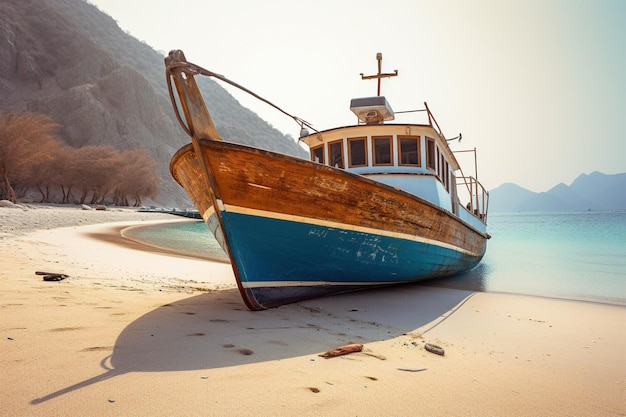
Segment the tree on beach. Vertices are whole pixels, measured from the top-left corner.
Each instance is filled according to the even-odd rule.
[[[19,176],[19,183],[27,189],[35,189],[41,194],[41,198],[40,202],[49,202],[53,191],[54,184],[54,179],[61,175],[61,168],[65,162],[61,159],[66,153],[65,147],[64,147],[57,142],[49,144],[51,145],[46,151],[46,158],[41,158],[37,161],[30,164],[27,168],[23,169]]]
[[[134,201],[133,206],[138,207],[142,205],[142,197],[154,198],[158,192],[157,176],[156,172],[158,164],[147,155],[145,149],[137,149],[139,150],[126,151],[121,154],[122,165],[119,174],[114,196],[115,204],[128,206],[131,197]]]
[[[4,188],[13,204],[17,201],[18,193],[22,196],[29,190],[37,190],[41,196],[41,202],[50,202],[61,191],[61,202],[66,205],[72,201],[72,191],[81,192],[77,200],[81,204],[104,204],[106,200],[118,205],[129,205],[129,201],[134,200],[134,206],[140,206],[143,198],[154,198],[158,191],[157,163],[149,157],[144,149],[140,149],[122,152],[110,146],[99,146],[93,145],[75,148],[63,144],[53,136],[59,127],[48,116],[23,111],[19,113],[0,114],[0,191]]]
[[[68,168],[73,158],[73,153],[75,149],[68,146],[63,149],[63,151],[58,153],[54,161],[51,165],[51,174],[48,180],[47,188],[56,188],[60,189],[62,194],[61,201],[62,204],[69,204],[69,201],[73,185],[74,185],[68,175]],[[45,201],[50,203],[50,196],[47,194]]]
[[[83,204],[87,202],[87,198],[91,192],[90,204],[99,204],[104,202],[104,200],[115,185],[115,179],[120,169],[120,152],[111,146],[91,146],[73,149],[71,161],[68,166],[68,170],[65,176],[70,188],[74,187],[80,190],[79,203]]]
[[[148,157],[144,149],[120,152],[109,146],[87,146],[72,150],[70,159],[63,177],[64,185],[62,186],[65,202],[68,202],[72,188],[80,190],[79,203],[104,204],[106,199],[112,199],[113,204],[128,206],[130,199],[134,199],[134,206],[140,206],[143,197],[154,197],[158,192],[156,171],[158,164]]]
[[[12,203],[16,202],[17,196],[12,184],[16,181],[23,178],[32,166],[47,160],[51,159],[51,151],[59,146],[59,142],[54,137],[59,127],[49,116],[23,111],[0,114],[0,178]]]

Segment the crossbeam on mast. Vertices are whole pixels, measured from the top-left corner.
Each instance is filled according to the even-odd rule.
[[[398,70],[396,70],[392,73],[382,73],[382,53],[378,52],[376,56],[378,63],[378,72],[377,74],[365,76],[363,73],[360,73],[362,80],[377,79],[377,85],[378,83],[377,91],[377,95],[380,96],[381,86],[381,78],[388,78],[393,77],[398,75]]]

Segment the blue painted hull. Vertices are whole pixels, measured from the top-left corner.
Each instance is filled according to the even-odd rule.
[[[311,223],[222,211],[223,231],[230,244],[229,249],[240,279],[240,287],[260,305],[266,308],[316,296],[377,286],[411,282],[458,272],[470,269],[480,261],[482,254],[471,254],[433,242],[424,242],[390,236],[374,231],[366,232],[350,228],[330,227]]]
[[[176,179],[185,187],[208,226],[229,256],[242,298],[250,309],[259,310],[317,296],[387,285],[412,282],[466,271],[478,264],[485,252],[488,235],[473,227],[450,212],[422,198],[344,170],[271,152],[220,141],[202,140],[200,144],[207,166],[206,181],[190,145],[180,149],[173,158],[172,169]]]

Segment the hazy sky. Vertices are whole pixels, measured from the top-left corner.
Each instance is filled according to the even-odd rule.
[[[349,108],[350,98],[376,95],[376,81],[361,81],[359,73],[376,73],[376,52],[383,52],[383,72],[399,71],[399,77],[383,80],[382,91],[395,111],[421,108],[425,100],[448,138],[463,132],[463,142],[451,144],[454,150],[478,147],[479,179],[490,190],[505,182],[514,182],[533,191],[545,191],[562,181],[569,185],[578,174],[597,170],[608,174],[626,172],[626,127],[618,124],[626,119],[626,0],[377,0],[185,0],[89,0],[116,20],[122,29],[161,52],[183,49],[188,60],[241,84],[293,114],[310,122],[319,130],[356,122]],[[299,126],[276,111],[228,88],[238,100],[283,132],[297,138]]]

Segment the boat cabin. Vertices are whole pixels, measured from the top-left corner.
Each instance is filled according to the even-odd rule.
[[[383,123],[395,119],[394,113],[384,96],[352,99],[350,108],[358,119],[357,125],[341,127],[305,135],[299,139],[309,146],[312,161],[338,168],[361,175],[420,197],[438,206],[455,214],[481,230],[485,229],[486,210],[482,208],[480,203],[468,195],[468,204],[462,204],[458,198],[456,172],[460,170],[459,164],[427,106],[423,111],[428,115],[428,124],[407,124]]]

